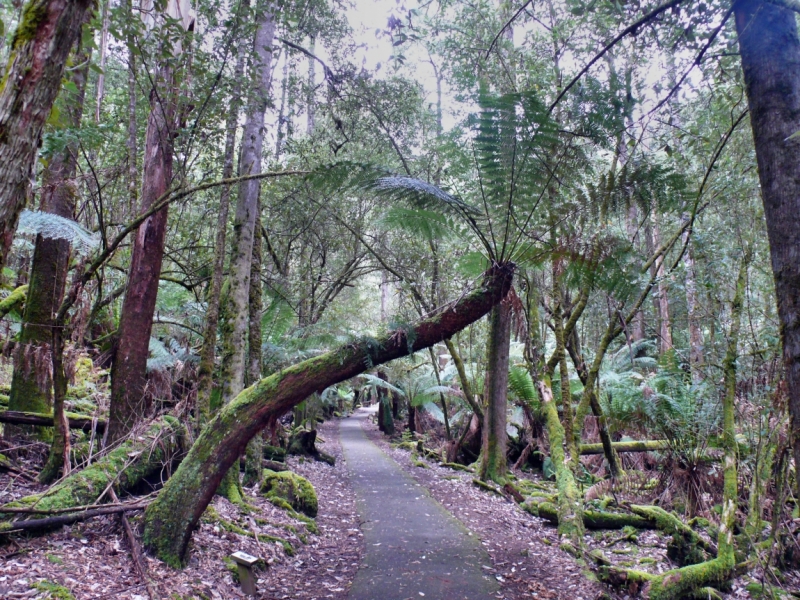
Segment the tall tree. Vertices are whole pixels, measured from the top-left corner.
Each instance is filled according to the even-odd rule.
[[[800,163],[797,159],[800,125],[800,44],[795,13],[774,3],[755,0],[737,0],[734,5],[736,26],[748,101],[770,249],[770,254],[775,284],[785,367],[788,386],[793,451],[796,465],[800,465],[800,224]],[[800,471],[797,472],[797,493],[800,497]]]
[[[31,183],[40,135],[60,88],[68,55],[80,31],[86,13],[94,3],[90,0],[29,0],[22,13],[22,17],[11,44],[11,51],[0,89],[0,270],[6,266],[9,252],[20,214],[30,197]]]
[[[111,372],[111,398],[107,439],[112,442],[122,438],[146,411],[146,365],[164,249],[168,209],[164,207],[145,221],[138,229],[134,241],[126,293],[122,308],[115,354]],[[181,50],[177,43],[162,61],[155,74],[151,96],[151,109],[147,125],[144,154],[144,168],[141,199],[141,212],[147,211],[168,189],[172,180],[174,138],[176,129],[177,95],[175,88],[175,61]],[[187,12],[188,6],[178,0],[171,0],[166,9],[166,16],[181,19],[185,30],[193,28],[194,16]]]

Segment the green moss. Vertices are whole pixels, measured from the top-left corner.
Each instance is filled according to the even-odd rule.
[[[223,562],[227,571],[230,573],[234,583],[240,583],[240,579],[238,571],[238,567],[236,563],[231,558],[226,556],[227,557],[223,557]]]
[[[314,488],[308,480],[290,471],[276,472],[264,469],[264,481],[260,491],[269,499],[278,498],[288,503],[293,510],[303,513],[310,517],[316,517],[318,510],[318,501]]]
[[[50,563],[60,565],[64,563],[63,559],[60,557],[56,555],[52,554],[46,554],[46,558]]]
[[[48,594],[47,598],[58,600],[75,600],[69,589],[56,583],[45,580],[34,584],[32,588],[46,593]]]
[[[12,48],[17,49],[25,43],[34,39],[42,23],[47,17],[47,4],[41,0],[30,0],[25,6],[20,23],[16,29],[12,43]]]

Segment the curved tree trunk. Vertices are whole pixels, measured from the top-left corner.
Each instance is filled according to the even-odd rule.
[[[800,162],[796,159],[800,141],[795,134],[800,130],[800,46],[795,13],[771,3],[754,0],[738,0],[734,5],[740,52],[747,93],[766,223],[770,245],[770,254],[776,289],[778,310],[789,394],[789,404],[795,465],[800,465],[800,317],[800,222]],[[800,497],[800,469],[798,469],[796,494]]]
[[[86,12],[95,4],[90,0],[30,0],[26,5],[19,25],[15,33],[4,77],[0,86],[0,271],[5,266],[20,214],[30,196],[32,175],[37,153],[37,148],[42,129],[59,91],[68,55],[80,33]]]
[[[15,353],[14,368],[9,403],[9,410],[48,413],[52,406],[52,380],[50,355],[54,317],[64,296],[70,251],[69,243],[65,240],[46,238],[39,235],[36,239],[27,298],[20,337]],[[77,164],[77,145],[73,142],[51,158],[42,175],[42,187],[41,210],[68,219],[73,219],[78,191],[74,180]],[[90,52],[79,48],[74,58],[75,63],[84,66],[70,73],[70,79],[77,92],[65,92],[64,107],[68,128],[79,129],[81,121],[87,80]]]
[[[244,391],[232,402],[223,408],[204,430],[176,472],[168,481],[156,501],[148,507],[145,517],[144,540],[149,549],[171,565],[179,566],[184,558],[193,529],[212,498],[224,475],[238,459],[247,442],[271,420],[287,411],[313,393],[359,374],[377,365],[408,355],[410,351],[423,349],[441,341],[479,319],[504,298],[510,288],[514,265],[496,266],[488,272],[481,288],[465,296],[457,303],[437,314],[416,324],[411,339],[404,330],[393,331],[378,339],[365,339],[295,365],[264,379]]]

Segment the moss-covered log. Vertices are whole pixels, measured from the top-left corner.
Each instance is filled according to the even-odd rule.
[[[583,523],[586,528],[595,530],[608,529],[621,529],[627,526],[631,526],[640,529],[657,529],[656,523],[644,517],[628,513],[616,513],[587,509],[583,513]],[[522,506],[527,512],[546,520],[554,525],[558,525],[558,512],[556,506],[550,502],[537,502],[528,500]]]
[[[151,423],[140,435],[130,437],[108,454],[89,467],[73,474],[43,493],[27,496],[5,506],[12,508],[26,508],[40,510],[44,512],[72,507],[90,505],[98,501],[109,485],[118,493],[131,488],[148,476],[157,473],[182,452],[184,429],[178,420],[171,417],[163,417]],[[0,507],[0,518],[8,518],[8,513],[3,513]]]
[[[16,411],[0,411],[0,423],[4,423],[22,425],[32,425],[53,427],[53,414],[46,414]],[[94,420],[90,417],[85,416],[72,413],[66,413],[70,429],[80,429],[87,433],[92,431],[93,426],[98,433],[102,434],[106,426],[106,422],[103,418]]]
[[[647,441],[631,441],[615,442],[611,443],[613,450],[618,453],[659,451],[668,448],[668,441],[664,440],[651,440]],[[580,444],[580,455],[597,455],[604,454],[603,443],[592,443],[590,444]]]
[[[378,339],[369,338],[343,346],[335,350],[292,366],[264,379],[242,392],[207,425],[174,475],[170,478],[156,501],[148,507],[145,516],[144,541],[149,550],[171,565],[179,566],[185,555],[194,527],[212,498],[223,476],[238,458],[248,441],[269,423],[315,392],[320,392],[329,386],[348,379],[378,365],[404,356],[442,341],[487,314],[508,293],[514,269],[512,264],[494,266],[486,275],[482,286],[435,315],[412,326],[395,330]]]
[[[4,318],[7,314],[23,305],[27,297],[28,285],[23,285],[18,287],[10,294],[0,302],[0,319]]]

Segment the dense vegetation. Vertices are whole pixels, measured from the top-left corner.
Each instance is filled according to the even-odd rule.
[[[262,457],[298,442],[305,430],[374,396],[380,404],[380,427],[388,435],[418,436],[448,465],[474,465],[478,480],[558,525],[564,549],[596,565],[601,579],[657,599],[723,590],[734,575],[758,566],[775,582],[800,563],[797,541],[800,445],[800,169],[795,156],[800,126],[800,44],[794,0],[468,2],[461,0],[394,4],[386,26],[366,42],[352,30],[346,6],[333,2],[218,2],[170,0],[140,6],[129,1],[33,0],[0,7],[0,61],[7,64],[0,88],[0,255],[5,376],[2,447],[21,447],[20,440],[46,442],[37,479],[44,485],[62,478],[49,496],[20,500],[38,518],[133,487],[170,461],[180,464],[144,513],[145,548],[176,568],[184,561],[193,530],[215,493],[244,504],[239,459],[247,486],[259,483]],[[673,535],[677,569],[658,575],[618,568],[584,549],[584,528],[656,527]],[[532,470],[556,481],[556,494],[540,494],[516,478]],[[360,63],[364,44],[393,52],[384,64]],[[17,470],[18,449],[6,453],[0,468]],[[6,529],[34,528],[9,511]]]

